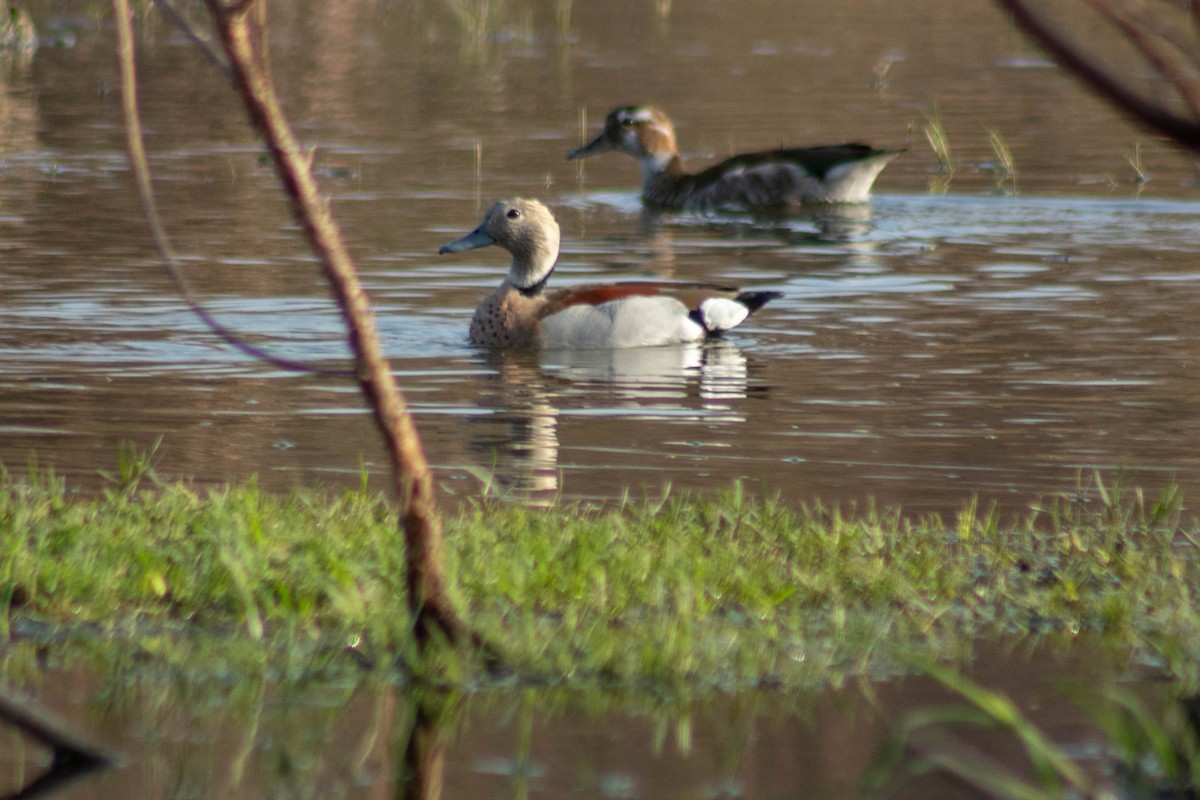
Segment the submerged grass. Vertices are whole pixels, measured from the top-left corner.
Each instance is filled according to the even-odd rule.
[[[1092,742],[1087,747],[1059,744],[1010,698],[941,666],[927,665],[924,670],[963,702],[953,705],[925,707],[909,712],[879,750],[861,785],[864,796],[890,796],[897,783],[939,771],[981,795],[1002,800],[1037,800],[1066,797],[1195,798],[1200,784],[1200,706],[1194,693],[1171,691],[1157,698],[1143,697],[1128,685],[1112,684],[1097,694],[1076,692],[1082,715],[1096,727]],[[979,745],[979,730],[988,730],[1000,736],[990,738],[991,747],[1006,739],[1017,745],[1015,756],[998,760],[993,750]]]
[[[481,501],[446,521],[450,566],[468,619],[510,659],[507,680],[695,689],[814,685],[904,668],[913,658],[944,659],[965,654],[975,638],[1064,631],[1099,631],[1115,643],[1149,650],[1179,677],[1191,679],[1200,645],[1196,524],[1181,527],[1179,495],[1172,490],[1152,499],[1093,481],[1075,497],[1054,500],[1010,526],[970,504],[950,523],[864,509],[793,508],[777,498],[749,497],[738,487],[714,496],[671,496],[600,509],[566,505],[547,511]],[[349,647],[356,663],[413,664],[401,540],[388,502],[364,492],[271,494],[252,483],[204,491],[126,471],[131,479],[98,497],[77,496],[52,475],[0,476],[0,609],[0,634],[74,637],[81,631],[126,639],[160,657],[195,658],[191,641],[205,637],[294,660],[297,652],[336,654]],[[485,679],[485,667],[467,659],[450,672],[465,682]]]

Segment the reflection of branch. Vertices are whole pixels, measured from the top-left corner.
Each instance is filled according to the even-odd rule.
[[[227,343],[249,356],[290,371],[345,375],[350,374],[343,370],[328,370],[280,357],[246,342],[215,318],[194,296],[163,226],[152,190],[139,113],[133,49],[133,36],[130,10],[128,0],[114,0],[119,65],[122,88],[122,104],[131,168],[150,231],[176,289],[187,306],[211,330]]]
[[[1016,22],[1065,68],[1072,72],[1111,103],[1143,123],[1170,137],[1180,144],[1194,150],[1200,150],[1200,122],[1184,117],[1161,105],[1149,101],[1123,84],[1111,71],[1085,55],[1051,25],[1030,10],[1028,0],[995,0],[999,5],[1010,13]],[[1194,3],[1193,14],[1200,14]]]
[[[88,761],[102,763],[112,763],[115,759],[82,738],[66,730],[62,724],[43,712],[39,712],[25,707],[0,694],[0,720],[7,722],[54,751],[57,761],[60,756],[78,761]]]
[[[116,758],[75,734],[67,730],[63,724],[43,712],[27,708],[0,694],[0,719],[53,751],[53,761],[48,771],[16,793],[6,796],[5,800],[13,800],[17,798],[30,798],[50,792],[61,787],[63,783],[96,769],[111,766],[116,762]]]
[[[403,770],[399,777],[399,790],[396,795],[403,800],[441,800],[444,785],[446,744],[445,733],[448,698],[419,691],[410,696],[409,701],[412,707],[412,715],[403,752]]]

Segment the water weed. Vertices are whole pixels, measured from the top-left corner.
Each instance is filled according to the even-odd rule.
[[[948,189],[950,180],[957,170],[948,137],[941,119],[940,110],[935,106],[932,112],[926,112],[926,124],[924,128],[924,134],[937,160],[937,175],[931,185],[931,190],[943,195]]]
[[[1132,152],[1126,155],[1127,162],[1132,170],[1133,176],[1132,180],[1134,184],[1140,187],[1145,185],[1150,179],[1150,175],[1143,162],[1142,153],[1140,143],[1135,143]]]
[[[992,173],[996,179],[996,192],[1015,195],[1017,191],[1017,172],[1013,155],[998,131],[988,128],[989,143],[992,147],[995,158],[994,162],[982,166],[983,171]]]
[[[941,684],[957,702],[921,708],[907,714],[877,753],[871,769],[864,775],[863,788],[869,796],[886,795],[899,782],[931,772],[942,773],[988,797],[1016,800],[1069,797],[1193,797],[1200,782],[1200,735],[1195,694],[1176,684],[1158,684],[1157,691],[1134,691],[1129,684],[1111,683],[1100,691],[1075,689],[1079,707],[1095,729],[1067,746],[1054,739],[1005,693],[994,690],[944,666],[926,665],[920,669]],[[997,758],[1005,739],[1015,745],[1017,757]],[[990,741],[991,747],[980,746],[980,740]],[[994,736],[980,736],[981,731],[990,731]]]

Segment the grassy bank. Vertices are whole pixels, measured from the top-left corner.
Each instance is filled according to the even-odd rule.
[[[1190,682],[1200,649],[1198,527],[1181,521],[1176,493],[1153,499],[1092,484],[1079,497],[1054,501],[1006,525],[968,505],[954,521],[794,507],[776,499],[745,496],[736,488],[716,496],[626,502],[605,511],[567,505],[548,511],[482,502],[447,520],[450,566],[467,617],[508,655],[513,670],[502,681],[730,688],[758,685],[805,686],[888,671],[915,660],[961,656],[976,639],[1089,631],[1118,647],[1136,647]],[[363,493],[265,493],[252,484],[200,491],[176,484],[138,490],[136,480],[101,497],[82,497],[44,473],[29,479],[4,475],[0,495],[0,632],[14,638],[97,636],[165,657],[192,658],[193,648],[178,649],[178,641],[209,640],[268,661],[322,653],[331,663],[391,665],[411,658],[401,542],[388,503]],[[466,682],[484,679],[484,666],[467,659],[454,667]]]

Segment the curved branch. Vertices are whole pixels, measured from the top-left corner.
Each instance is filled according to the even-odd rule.
[[[152,188],[138,106],[131,17],[128,0],[113,0],[117,38],[117,48],[122,90],[122,105],[131,169],[151,234],[177,292],[191,311],[212,331],[227,343],[249,356],[289,371],[344,376],[353,374],[346,370],[331,370],[280,357],[247,342],[213,316],[194,295],[184,275],[182,266],[163,227]]]
[[[1088,58],[1047,23],[1030,10],[1026,0],[995,0],[999,5],[1010,13],[1019,26],[1058,62],[1110,102],[1144,124],[1171,138],[1183,146],[1200,152],[1200,124],[1150,101],[1128,88],[1101,65]]]
[[[1196,118],[1200,118],[1200,97],[1193,82],[1156,43],[1154,38],[1147,31],[1143,23],[1139,23],[1125,15],[1107,0],[1088,0],[1089,4],[1123,34],[1127,40],[1137,49],[1162,78],[1172,86]]]

